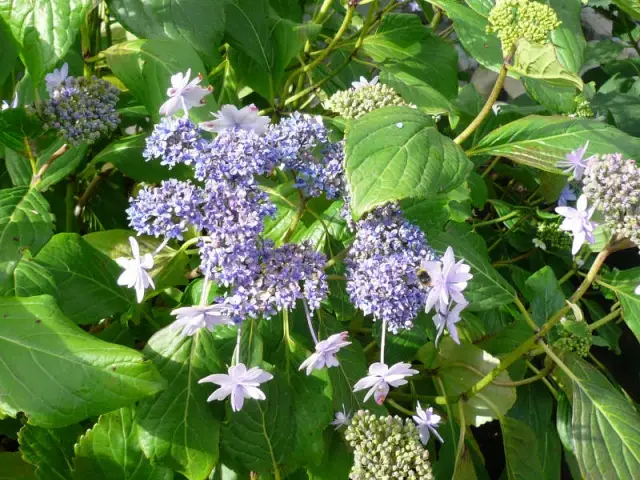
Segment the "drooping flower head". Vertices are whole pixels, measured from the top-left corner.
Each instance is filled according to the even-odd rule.
[[[60,136],[73,145],[84,143],[93,144],[101,135],[106,134],[114,130],[121,121],[116,110],[119,94],[119,90],[110,83],[95,76],[89,79],[82,77],[68,77],[64,71],[49,78],[48,86],[51,86],[49,99],[43,102],[43,115],[46,128],[56,129]]]
[[[371,315],[377,320],[385,320],[392,332],[412,327],[414,318],[424,306],[428,289],[421,283],[418,273],[421,260],[425,258],[436,259],[435,254],[428,245],[424,234],[420,229],[406,220],[397,206],[387,205],[371,212],[356,224],[356,236],[345,262],[347,266],[347,290],[353,304],[367,315]]]
[[[228,374],[213,374],[201,379],[198,383],[213,383],[220,386],[209,397],[206,401],[223,400],[230,396],[231,398],[231,407],[234,412],[240,411],[243,407],[245,398],[249,398],[259,400],[266,400],[266,395],[260,389],[260,384],[264,383],[273,379],[273,375],[257,367],[247,369],[244,364],[240,363],[236,365],[229,367]]]
[[[501,41],[505,56],[511,53],[520,38],[524,38],[534,43],[543,44],[548,41],[549,33],[561,24],[555,11],[549,6],[534,0],[498,0],[490,12],[488,18],[487,33],[495,33]]]
[[[207,131],[216,132],[221,132],[225,130],[230,130],[237,129],[251,131],[260,134],[265,132],[270,121],[268,117],[264,117],[259,115],[257,106],[251,104],[239,109],[233,105],[223,105],[218,113],[211,113],[215,118],[215,120],[200,123],[200,127]]]
[[[585,241],[591,244],[595,243],[595,239],[593,233],[597,225],[597,223],[590,221],[596,207],[589,207],[586,195],[581,195],[576,204],[576,208],[568,207],[556,207],[555,211],[560,215],[565,217],[559,229],[572,233],[573,238],[572,251],[572,255],[576,255]]]
[[[161,106],[159,111],[161,115],[172,116],[182,109],[186,117],[190,108],[199,106],[203,104],[205,96],[211,93],[212,89],[208,88],[204,88],[199,85],[203,78],[199,75],[190,81],[191,69],[189,68],[185,74],[180,72],[171,76],[171,87],[167,89],[167,94],[170,98]]]
[[[153,256],[148,253],[141,256],[139,246],[137,240],[133,237],[129,237],[132,254],[132,258],[120,257],[115,260],[120,267],[124,269],[117,281],[118,285],[126,286],[135,289],[137,301],[141,303],[144,297],[144,292],[148,287],[155,288],[154,282],[148,272],[153,268],[154,264]]]
[[[345,438],[354,451],[354,463],[349,478],[355,480],[406,479],[434,480],[429,459],[429,452],[421,443],[418,429],[414,423],[409,419],[404,420],[397,416],[377,416],[367,411],[360,410],[355,414],[345,432]]]

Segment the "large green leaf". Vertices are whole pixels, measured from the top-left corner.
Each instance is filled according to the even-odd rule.
[[[616,93],[603,94],[599,93],[591,100],[591,104],[594,110],[603,114],[609,113],[613,119],[616,126],[621,130],[636,137],[640,136],[640,126],[636,120],[640,114],[640,98],[635,95]]]
[[[471,272],[474,276],[464,293],[469,305],[469,310],[489,310],[499,306],[513,302],[516,296],[515,290],[491,264],[488,255],[486,245],[481,237],[467,228],[451,223],[446,232],[431,235],[428,240],[432,247],[441,254],[445,252],[447,247],[451,246],[457,259],[464,259],[465,263],[471,266]]]
[[[11,274],[22,255],[23,249],[28,249],[35,254],[49,239],[53,232],[53,219],[49,211],[49,205],[43,196],[39,193],[26,187],[16,187],[0,191],[0,285],[4,282]]]
[[[589,141],[588,155],[621,152],[625,158],[640,158],[640,139],[632,137],[611,126],[601,122],[585,119],[575,119],[559,116],[541,116],[533,115],[512,122],[495,130],[485,137],[467,153],[472,156],[479,155],[493,155],[506,157],[518,163],[535,167],[553,173],[562,173],[557,167],[557,162],[564,159],[566,154],[584,145]]]
[[[295,424],[295,420],[292,414],[293,402],[292,389],[284,379],[282,373],[276,371],[272,380],[261,385],[261,389],[267,397],[265,401],[246,400],[242,410],[238,412],[231,412],[228,407],[229,421],[223,425],[221,432],[221,446],[226,456],[230,457],[244,468],[261,473],[268,473],[276,471],[291,460],[291,453]]]
[[[40,84],[47,72],[51,70],[65,55],[73,43],[82,21],[93,3],[89,0],[0,0],[0,17],[8,26],[16,42],[19,46],[20,55],[36,85]]]
[[[140,134],[122,138],[112,142],[93,158],[92,163],[98,164],[110,163],[127,176],[139,182],[156,183],[170,178],[187,179],[191,173],[189,168],[183,164],[179,164],[170,169],[167,166],[161,165],[159,160],[146,161],[142,155],[146,142],[147,134]]]
[[[525,294],[531,305],[533,319],[538,326],[542,326],[552,315],[564,306],[565,300],[561,287],[551,267],[547,266],[532,275],[526,280],[525,287]]]
[[[574,452],[578,461],[582,474],[587,480],[640,478],[640,416],[634,406],[617,390],[609,382],[597,369],[576,356],[571,354],[566,357],[566,364],[573,374],[569,375],[573,392],[572,434],[574,445]]]
[[[509,480],[539,480],[544,478],[541,463],[541,458],[532,453],[532,448],[536,443],[536,436],[526,423],[520,421],[509,417],[502,417],[500,421],[502,432],[505,454],[507,476]]]
[[[136,410],[136,422],[139,426],[141,444],[146,456],[153,461],[178,471],[191,480],[203,479],[212,471],[218,459],[218,446],[220,422],[206,401],[212,389],[210,384],[198,385],[198,381],[206,376],[223,370],[224,362],[218,353],[211,333],[204,328],[190,338],[182,336],[180,330],[167,327],[153,335],[144,351],[167,381],[168,388],[154,397],[141,401]]]
[[[122,408],[118,410],[101,416],[96,424],[82,436],[75,447],[75,453],[73,478],[77,480],[171,480],[174,476],[172,471],[167,468],[152,464],[143,454],[138,437],[138,430],[134,421],[134,416],[132,408]]]
[[[517,391],[517,401],[507,415],[525,424],[534,436],[534,440],[528,444],[527,450],[530,456],[539,459],[542,475],[538,480],[556,480],[560,478],[561,460],[561,443],[553,421],[554,405],[554,400],[546,387],[540,382],[519,387]],[[511,429],[513,434],[517,432],[517,426],[515,431]],[[513,469],[520,468],[514,464]],[[535,454],[531,454],[533,447]],[[524,461],[523,465],[528,462]]]
[[[10,108],[12,109],[0,110],[0,144],[22,154],[30,154],[32,147],[29,140],[42,132],[41,123],[35,115],[27,113],[24,108]]]
[[[201,52],[210,64],[219,56],[218,50],[224,33],[225,17],[224,12],[225,0],[209,0],[205,2],[194,0],[109,0],[110,10],[116,18],[129,31],[142,38],[174,39],[187,44],[196,51]]]
[[[186,72],[190,67],[192,79],[199,74],[206,75],[200,85],[207,87],[206,69],[197,53],[188,45],[178,41],[166,39],[139,40],[132,41],[116,44],[103,52],[110,68],[117,77],[144,106],[156,122],[159,118],[159,108],[167,100],[166,91],[171,85],[170,80],[171,76],[179,72]],[[190,110],[190,118],[200,121],[211,118],[209,112],[217,110],[214,95],[207,95],[204,99],[207,103],[201,107]]]
[[[509,68],[524,77],[541,80],[553,87],[573,87],[582,90],[584,86],[583,82],[579,75],[571,71],[561,64],[557,57],[556,47],[550,43],[543,45],[529,42],[525,39],[521,39],[518,44],[513,65]]]
[[[26,298],[0,297],[0,349],[3,353],[0,365],[0,381],[3,391],[0,400],[0,411],[14,416],[19,412],[25,412],[31,424],[51,428],[67,426],[94,415],[110,411],[156,393],[165,387],[165,382],[153,365],[145,360],[141,353],[131,349],[99,340],[85,332],[65,317],[50,295]]]
[[[54,236],[34,258],[25,258],[18,266],[14,274],[15,294],[22,296],[32,296],[42,294],[49,294],[55,297],[60,308],[66,317],[79,324],[94,323],[115,313],[126,311],[134,302],[132,290],[117,285],[116,281],[122,269],[112,260],[89,244],[78,235],[63,233]]]
[[[586,45],[586,41],[582,29],[582,23],[580,13],[583,6],[582,0],[545,0],[545,2],[553,8],[561,22],[560,26],[550,32],[550,38],[551,42],[555,47],[557,56],[560,62],[570,71],[575,73],[579,73],[584,63]]]
[[[448,336],[442,339],[439,345],[435,363],[446,395],[455,395],[464,393],[500,363],[498,359],[477,347],[470,344],[457,344]],[[516,401],[516,390],[512,387],[507,387],[495,384],[491,384],[463,404],[465,417],[469,423],[478,426],[506,414]],[[510,378],[507,372],[503,372],[495,379],[501,382],[510,382]]]
[[[352,213],[355,219],[379,205],[406,198],[425,197],[452,190],[462,183],[472,166],[460,148],[448,138],[440,134],[429,117],[409,107],[390,107],[374,111],[351,124],[346,136],[346,173],[350,188]]]
[[[31,425],[26,425],[20,430],[19,437],[20,450],[24,459],[36,468],[36,476],[42,480],[72,480],[71,468],[73,456],[73,447],[79,436],[86,430],[78,424],[74,424],[67,427],[54,429],[48,429]]]
[[[640,295],[635,294],[635,289],[640,283],[640,267],[634,268],[622,271],[615,271],[605,276],[602,285],[614,292],[618,298],[622,306],[623,312],[623,318],[638,340],[640,341]]]

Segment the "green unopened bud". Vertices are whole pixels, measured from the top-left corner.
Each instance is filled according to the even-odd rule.
[[[370,112],[388,106],[409,106],[392,88],[386,85],[378,83],[374,85],[368,85],[337,92],[329,98],[325,104],[327,109],[338,114],[347,119],[357,119]]]
[[[537,237],[546,244],[562,250],[570,250],[572,243],[572,236],[567,232],[560,230],[560,223],[551,221],[549,222],[542,222],[537,224]]]
[[[508,56],[512,53],[519,39],[524,38],[532,42],[542,44],[547,43],[549,33],[561,24],[554,10],[547,5],[531,0],[498,0],[489,15],[488,20],[487,32],[496,34],[501,41],[504,54]]]
[[[574,116],[580,118],[591,118],[595,116],[594,112],[589,101],[582,94],[577,96],[574,100],[575,106]]]

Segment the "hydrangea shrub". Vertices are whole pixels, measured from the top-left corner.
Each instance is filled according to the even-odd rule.
[[[234,0],[199,2],[48,0],[18,7],[0,0],[0,57],[0,325],[0,475],[1,479],[253,479],[640,479],[640,419],[634,355],[640,354],[640,206],[638,105],[639,7],[626,1],[536,0]]]

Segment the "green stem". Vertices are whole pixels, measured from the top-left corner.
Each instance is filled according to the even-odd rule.
[[[486,169],[485,169],[481,175],[482,178],[485,178],[493,169],[499,162],[501,158],[502,157],[496,156]]]
[[[456,474],[458,467],[461,463],[462,457],[464,453],[464,444],[466,429],[466,422],[464,412],[464,403],[465,403],[462,399],[458,404],[458,417],[460,432],[457,445],[454,472],[452,478],[458,478]]]
[[[488,98],[487,101],[477,116],[462,133],[455,138],[454,142],[459,145],[469,138],[484,121],[492,110],[492,107],[497,99],[502,89],[508,73],[507,62],[505,59],[493,89]]]
[[[442,13],[441,9],[437,7],[434,6],[435,13],[431,21],[430,22],[429,26],[433,31],[439,24],[441,19]]]
[[[528,311],[524,305],[519,298],[519,297],[516,296],[514,302],[524,317],[527,324],[535,331],[539,330],[537,325],[530,315]]]
[[[474,223],[472,227],[477,228],[492,225],[504,222],[521,214],[518,210],[515,210],[503,216],[487,221]]]
[[[567,272],[564,276],[559,279],[559,284],[562,285],[572,277],[574,276],[577,271],[577,269],[573,268]]]
[[[616,319],[621,315],[622,311],[621,309],[612,312],[595,322],[589,325],[588,327],[591,332],[607,324]]]
[[[408,409],[402,406],[392,399],[387,397],[386,402],[386,403],[393,407],[397,410],[409,416],[415,415],[415,412]]]
[[[343,250],[334,256],[329,260],[326,263],[324,267],[325,270],[333,266],[338,262],[342,260],[347,255],[349,251],[349,247],[348,247]]]
[[[41,182],[43,176],[47,170],[53,163],[57,159],[66,153],[70,148],[68,144],[63,144],[57,151],[53,153],[51,157],[42,165],[38,171],[32,178],[31,182],[31,186],[34,187],[38,186]]]
[[[284,243],[288,242],[294,233],[296,228],[302,217],[304,213],[306,204],[306,200],[300,190],[298,190],[299,197],[299,201],[296,210],[295,215],[283,239]]]
[[[327,280],[346,281],[347,279],[345,276],[341,275],[337,275],[329,274],[331,275],[326,275]]]
[[[532,255],[536,251],[534,250],[530,250],[530,251],[520,255],[511,259],[497,261],[493,263],[493,266],[496,267],[508,265],[519,262],[520,261],[527,258]]]

